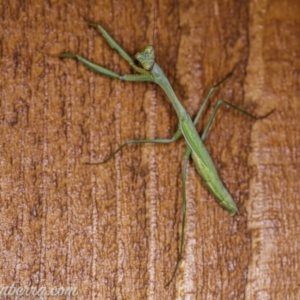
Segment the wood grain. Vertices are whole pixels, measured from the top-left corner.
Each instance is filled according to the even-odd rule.
[[[300,262],[299,185],[300,153],[299,97],[300,51],[299,1],[170,1],[115,1],[108,1],[56,1],[3,2],[0,7],[1,40],[0,163],[0,220],[1,235],[0,288],[13,285],[51,288],[76,286],[79,295],[60,299],[300,299],[300,276],[298,270]],[[109,163],[99,166],[84,166],[84,161],[100,161],[127,139],[171,137],[177,128],[176,114],[161,90],[152,84],[120,82],[95,74],[73,60],[61,60],[56,56],[65,51],[75,52],[119,73],[131,73],[127,65],[105,42],[95,29],[88,27],[86,20],[100,22],[131,56],[151,43],[155,48],[157,61],[165,72],[186,109],[194,116],[211,86],[226,75],[236,65],[235,73],[215,93],[204,119],[199,122],[199,132],[204,127],[217,99],[221,98],[261,116],[276,107],[276,112],[266,119],[255,122],[225,107],[217,114],[206,143],[220,174],[239,207],[240,214],[233,218],[216,203],[203,184],[191,163],[188,169],[188,213],[184,258],[175,281],[165,289],[176,262],[181,214],[181,164],[185,147],[183,140],[170,145],[137,145],[127,147]]]

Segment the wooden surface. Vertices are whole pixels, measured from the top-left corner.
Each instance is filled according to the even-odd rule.
[[[12,286],[57,287],[77,286],[78,295],[67,299],[300,299],[300,198],[299,194],[300,144],[300,79],[300,2],[296,0],[270,1],[158,1],[106,1],[52,1],[1,2],[1,69],[0,208],[1,236],[0,287]],[[181,164],[185,147],[183,140],[170,145],[141,145],[126,147],[113,161],[101,166],[85,166],[81,162],[102,160],[126,139],[171,137],[178,127],[174,111],[163,92],[153,84],[120,82],[96,75],[73,60],[60,60],[56,56],[65,51],[76,52],[117,72],[127,73],[132,70],[112,51],[95,29],[88,27],[85,20],[99,21],[131,56],[151,43],[155,48],[157,59],[187,110],[194,116],[209,88],[237,65],[232,77],[218,89],[204,118],[198,126],[200,132],[219,97],[261,116],[276,107],[276,112],[266,119],[255,122],[225,107],[217,114],[206,143],[221,176],[238,205],[240,214],[233,218],[216,203],[190,164],[188,170],[188,213],[184,258],[175,281],[165,290],[176,261],[181,213]]]

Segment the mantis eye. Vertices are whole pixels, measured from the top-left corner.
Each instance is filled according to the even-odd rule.
[[[147,46],[143,51],[139,52],[135,55],[135,57],[141,64],[145,70],[150,71],[152,68],[155,62],[155,52],[153,46]]]

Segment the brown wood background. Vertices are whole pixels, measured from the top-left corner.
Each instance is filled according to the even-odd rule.
[[[0,210],[0,287],[13,285],[43,287],[74,286],[78,288],[78,296],[72,299],[300,299],[300,198],[299,194],[300,158],[300,79],[300,4],[299,0],[225,1],[177,1],[173,0],[149,1],[132,0],[128,1],[2,1],[0,8],[1,39],[0,50],[1,59]],[[130,146],[109,163],[101,166],[85,166],[81,162],[101,160],[125,140],[132,138],[171,137],[178,127],[174,111],[163,92],[153,84],[119,82],[92,73],[74,60],[60,60],[55,56],[65,51],[73,51],[118,72],[127,73],[131,70],[109,47],[95,29],[89,28],[85,20],[100,22],[131,55],[150,44],[155,45],[157,60],[167,75],[187,110],[194,116],[209,88],[238,64],[233,76],[216,92],[206,115],[197,128],[201,131],[217,99],[221,97],[260,116],[275,108],[275,112],[266,119],[255,122],[225,107],[217,115],[206,143],[223,180],[237,202],[241,214],[233,218],[215,202],[190,164],[188,171],[188,216],[184,258],[175,281],[165,290],[176,260],[181,212],[181,165],[184,149],[184,141],[169,145],[154,145]]]

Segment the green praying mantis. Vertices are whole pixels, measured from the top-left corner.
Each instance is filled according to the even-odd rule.
[[[267,114],[261,117],[254,116],[232,104],[224,100],[218,100],[216,105],[200,138],[195,127],[206,107],[214,90],[231,75],[233,71],[211,88],[193,121],[178,99],[169,81],[159,66],[155,61],[155,54],[153,46],[147,46],[143,51],[139,52],[135,55],[135,59],[140,63],[142,67],[137,66],[134,61],[122,48],[104,29],[101,25],[94,23],[89,24],[98,29],[111,48],[116,50],[122,58],[126,60],[129,64],[138,74],[120,75],[112,71],[91,62],[79,55],[72,53],[64,53],[59,57],[66,58],[75,58],[90,69],[97,73],[113,78],[126,81],[145,82],[152,82],[157,84],[164,90],[172,104],[178,117],[179,124],[178,129],[171,139],[156,139],[128,140],[101,162],[93,163],[85,163],[90,165],[97,164],[103,164],[107,162],[126,146],[130,144],[145,143],[168,144],[174,142],[183,136],[187,144],[183,160],[182,175],[182,222],[177,262],[171,277],[166,286],[170,284],[175,276],[183,256],[183,250],[186,216],[186,173],[188,162],[191,155],[197,171],[209,189],[221,206],[227,210],[232,217],[238,212],[236,204],[221,180],[214,164],[204,144],[207,135],[213,120],[219,107],[224,104],[246,115],[255,120],[264,118],[271,114],[273,110]]]

